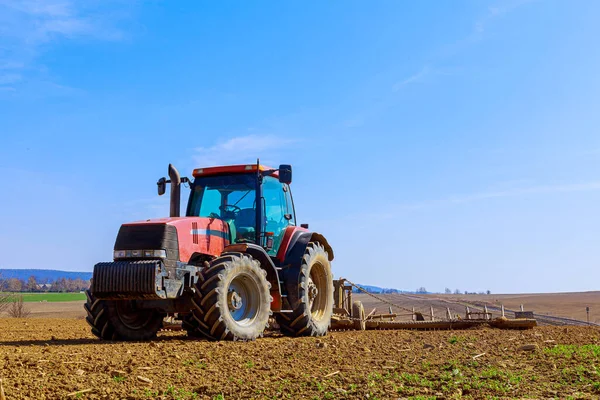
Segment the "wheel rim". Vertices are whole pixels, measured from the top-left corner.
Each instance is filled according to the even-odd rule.
[[[137,308],[134,302],[130,301],[118,301],[116,305],[116,310],[120,321],[128,328],[134,330],[139,330],[144,328],[149,323],[151,316],[151,311]]]
[[[227,305],[230,313],[234,321],[239,325],[244,326],[251,325],[254,321],[260,309],[260,289],[257,282],[248,274],[240,274],[233,279],[229,286],[227,297]]]
[[[310,308],[313,319],[319,321],[324,318],[328,308],[327,277],[327,273],[325,267],[319,263],[315,263],[310,270],[310,275],[308,281],[308,295]]]

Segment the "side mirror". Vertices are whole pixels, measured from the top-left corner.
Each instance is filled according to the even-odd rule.
[[[163,177],[159,179],[157,183],[158,189],[158,195],[161,196],[165,193],[166,189],[166,182],[167,182],[165,177]]]
[[[280,165],[279,168],[279,182],[287,184],[290,184],[292,181],[292,166],[290,165]]]

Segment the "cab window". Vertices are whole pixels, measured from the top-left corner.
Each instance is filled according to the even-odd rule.
[[[293,219],[290,215],[293,214],[293,208],[286,197],[285,186],[276,178],[267,175],[263,182],[263,194],[265,211],[264,216],[265,221],[264,232],[273,232],[273,247],[268,252],[269,255],[276,255],[280,245],[287,226],[294,224]],[[287,189],[289,194],[289,187]]]

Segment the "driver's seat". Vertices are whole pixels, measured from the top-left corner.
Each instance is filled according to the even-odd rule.
[[[256,213],[254,208],[246,208],[239,210],[236,216],[234,222],[238,236],[234,239],[237,243],[241,238],[245,241],[250,241],[255,242]]]

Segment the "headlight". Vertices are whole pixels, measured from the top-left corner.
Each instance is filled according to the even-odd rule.
[[[166,258],[166,250],[162,249],[160,250],[114,250],[113,255],[113,259],[132,258]]]

